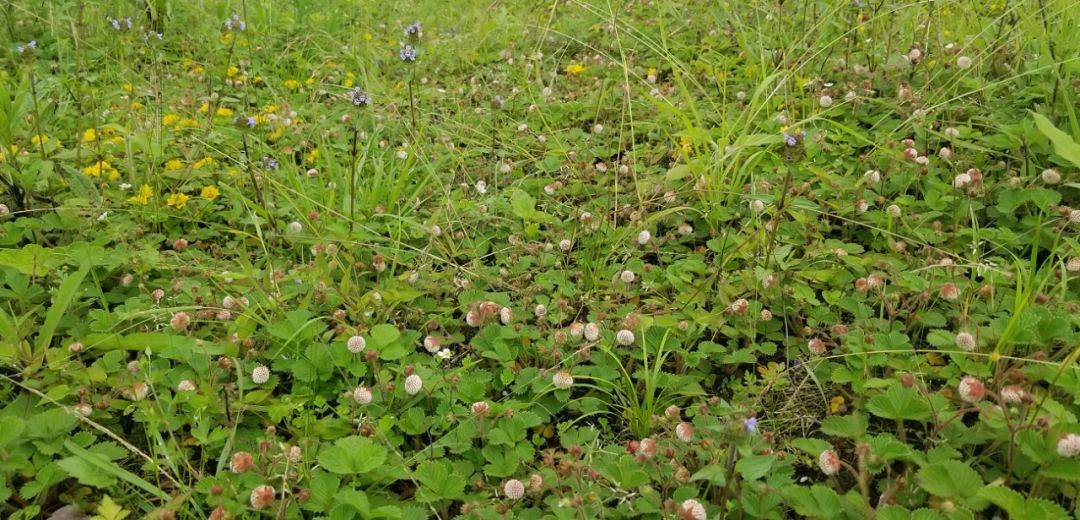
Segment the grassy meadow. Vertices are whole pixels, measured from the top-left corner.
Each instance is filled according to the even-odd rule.
[[[1077,0],[415,0],[0,0],[0,517],[11,519],[622,519],[1076,519],[1080,484],[1080,211],[1080,24]]]

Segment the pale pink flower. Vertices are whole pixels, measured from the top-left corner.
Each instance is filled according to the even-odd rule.
[[[1056,446],[1056,451],[1060,456],[1070,458],[1077,457],[1080,453],[1080,436],[1073,433],[1066,433],[1059,437]]]
[[[423,381],[418,374],[411,374],[406,378],[404,386],[405,390],[408,395],[414,395],[420,392],[423,387]]]
[[[366,347],[366,341],[363,337],[358,335],[354,335],[347,340],[347,347],[350,352],[357,354],[363,351]]]
[[[358,386],[360,387],[355,388],[352,395],[353,399],[360,405],[366,405],[372,402],[373,396],[372,392],[368,388],[363,386]]]
[[[825,475],[830,476],[836,475],[840,469],[840,459],[837,453],[834,450],[830,449],[822,452],[818,459],[818,464],[820,469]]]
[[[958,385],[958,393],[961,399],[969,403],[975,403],[981,400],[985,394],[985,387],[979,379],[971,376],[965,376]]]
[[[260,365],[254,368],[251,375],[252,379],[255,384],[261,384],[265,383],[269,380],[270,372],[268,368]]]
[[[681,422],[675,427],[675,432],[678,439],[683,442],[692,442],[694,434],[693,427],[689,423],[685,422]]]
[[[707,520],[707,513],[705,507],[698,500],[692,499],[687,499],[682,502],[680,508],[682,520]]]
[[[616,334],[616,339],[619,344],[624,346],[628,346],[634,343],[635,339],[634,335],[632,331],[626,329],[622,329]]]
[[[553,385],[558,389],[567,389],[572,386],[574,381],[572,376],[568,372],[562,371],[558,371],[553,375],[552,380]]]
[[[262,485],[255,488],[250,495],[250,503],[253,509],[264,509],[270,506],[274,501],[276,492],[274,488],[268,485]]]
[[[504,484],[504,492],[507,497],[512,500],[518,500],[524,496],[525,488],[523,483],[516,479],[511,479]]]

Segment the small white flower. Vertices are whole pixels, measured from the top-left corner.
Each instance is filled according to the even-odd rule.
[[[251,375],[252,379],[255,384],[264,384],[269,380],[270,376],[270,372],[268,368],[260,365],[254,368]]]
[[[537,304],[534,308],[534,313],[537,318],[544,318],[548,312],[546,306],[542,304]]]
[[[833,103],[833,98],[828,95],[822,95],[819,99],[819,104],[822,108],[826,108],[830,107]]]
[[[822,452],[819,457],[818,461],[819,467],[824,474],[828,476],[836,475],[840,469],[840,459],[837,453],[834,450],[830,449]]]
[[[972,61],[970,57],[964,56],[959,56],[956,61],[956,64],[959,69],[964,70],[969,69],[972,65]]]
[[[595,323],[590,322],[585,326],[584,331],[584,335],[586,340],[591,342],[596,341],[599,339],[601,331],[599,326]]]
[[[634,343],[635,337],[632,331],[626,329],[622,329],[616,334],[616,339],[619,344],[624,346],[628,346]]]
[[[433,354],[439,351],[440,347],[440,343],[436,337],[429,335],[425,337],[423,343],[424,347],[428,352]]]
[[[1041,174],[1041,178],[1045,184],[1058,184],[1061,180],[1061,175],[1056,169],[1050,168],[1044,170]]]
[[[504,492],[508,499],[513,500],[521,499],[524,495],[525,489],[523,484],[521,481],[514,479],[510,479],[504,486]]]
[[[694,499],[688,499],[683,501],[680,507],[681,508],[682,518],[689,520],[707,520],[707,513],[705,507],[698,501]]]
[[[963,188],[970,184],[972,180],[970,175],[966,173],[962,173],[955,176],[953,184],[955,188]]]
[[[598,134],[602,133],[604,129],[603,125],[599,124],[595,124],[593,128],[593,133]]]
[[[476,182],[475,187],[476,191],[481,194],[486,194],[487,190],[487,185],[485,181],[481,180]]]
[[[502,307],[500,310],[500,321],[503,325],[507,325],[511,322],[512,318],[512,310],[508,307]]]
[[[564,239],[559,242],[559,248],[564,252],[569,252],[572,247],[572,242],[568,239]]]
[[[640,245],[646,245],[650,241],[651,237],[651,233],[647,230],[643,230],[637,235],[636,242]]]
[[[180,381],[176,389],[181,392],[190,392],[196,390],[196,386],[189,380],[185,379]]]
[[[955,340],[957,347],[967,352],[973,351],[977,345],[976,341],[973,335],[965,331],[957,334]]]
[[[452,356],[452,352],[449,348],[444,348],[435,354],[438,358],[442,360],[448,359]]]
[[[411,374],[406,378],[404,386],[405,390],[408,395],[414,395],[420,392],[423,387],[423,381],[418,374]]]
[[[944,132],[947,138],[952,139],[959,138],[960,132],[957,128],[953,127],[947,127]]]
[[[1073,433],[1068,433],[1061,436],[1058,440],[1056,447],[1056,451],[1060,456],[1070,458],[1080,456],[1080,436]]]
[[[366,347],[366,340],[362,336],[356,335],[349,338],[347,342],[347,347],[350,352],[357,354],[363,351]]]
[[[750,202],[750,209],[755,213],[760,213],[765,210],[765,205],[763,201],[759,199],[755,199]]]
[[[510,173],[512,168],[511,169],[511,165],[506,163],[502,163],[499,167],[499,172],[505,174]]]
[[[408,152],[404,150],[399,150],[397,153],[397,158],[403,160],[407,159],[408,157]]]
[[[552,382],[555,387],[559,389],[567,389],[572,386],[574,381],[572,376],[567,372],[563,371],[559,371],[554,374],[552,378]]]
[[[628,284],[632,283],[635,279],[635,275],[632,271],[628,270],[623,270],[620,275],[620,280],[625,283]]]
[[[367,387],[359,386],[353,392],[352,397],[358,404],[362,405],[366,405],[372,402],[373,396],[372,392]]]
[[[886,210],[889,215],[894,218],[899,218],[901,214],[901,208],[897,205],[893,204],[893,205],[888,206]]]
[[[876,184],[881,181],[881,175],[879,170],[868,170],[864,173],[864,177],[869,183]]]
[[[288,225],[288,229],[290,233],[297,234],[299,233],[304,229],[301,223],[297,221],[293,221]]]

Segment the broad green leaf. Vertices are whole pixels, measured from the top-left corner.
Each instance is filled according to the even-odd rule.
[[[387,450],[367,437],[357,436],[351,436],[337,440],[332,447],[324,449],[318,456],[319,463],[327,470],[337,474],[350,475],[369,472],[380,466],[386,460]]]
[[[965,463],[953,460],[949,460],[928,465],[920,470],[916,476],[923,489],[932,494],[943,498],[960,497],[964,498],[973,496],[983,487],[983,480],[977,472]]]
[[[1070,136],[1059,129],[1043,115],[1032,112],[1032,116],[1039,131],[1049,138],[1053,145],[1056,153],[1072,163],[1073,167],[1080,167],[1080,145]]]
[[[422,502],[432,502],[447,499],[456,499],[462,496],[466,484],[465,477],[455,473],[449,463],[445,461],[430,461],[420,464],[414,472],[414,476],[421,485],[417,493],[417,499]]]
[[[924,398],[915,390],[911,388],[905,388],[896,383],[884,393],[874,396],[868,401],[868,410],[876,416],[894,420],[908,420],[923,421],[930,418],[930,408]]]

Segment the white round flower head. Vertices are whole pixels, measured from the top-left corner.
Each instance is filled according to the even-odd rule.
[[[973,351],[977,345],[976,340],[973,335],[965,331],[957,334],[955,340],[957,347],[967,352]]]
[[[908,59],[912,62],[918,61],[922,56],[921,50],[917,48],[914,48],[909,51],[908,55]]]
[[[820,470],[827,476],[832,476],[838,474],[840,467],[840,459],[837,453],[834,450],[830,449],[822,452],[819,457],[818,462]]]
[[[511,169],[511,165],[506,163],[502,163],[499,167],[499,172],[505,174],[510,173]]]
[[[693,440],[693,434],[694,434],[692,426],[686,422],[681,422],[675,427],[675,432],[678,439],[683,442],[689,442]]]
[[[650,241],[651,237],[651,233],[647,230],[643,230],[636,236],[636,242],[640,245],[646,245]]]
[[[504,484],[504,494],[511,500],[516,500],[520,499],[524,496],[525,488],[523,483],[516,479],[511,479]]]
[[[500,310],[500,320],[503,325],[508,325],[512,320],[512,312],[511,308],[507,307],[502,307]]]
[[[276,492],[274,488],[268,485],[261,485],[252,490],[249,501],[253,509],[264,509],[270,506],[274,501]]]
[[[356,335],[349,338],[347,342],[347,347],[350,352],[357,354],[363,351],[366,347],[366,340],[362,336]]]
[[[943,148],[939,149],[938,156],[942,158],[943,159],[948,159],[952,157],[952,150],[948,147],[941,147]]]
[[[750,206],[751,210],[755,213],[760,213],[765,210],[765,205],[763,201],[758,199],[750,201]]]
[[[822,108],[826,108],[830,107],[833,103],[833,98],[828,95],[822,95],[819,99],[819,104]]]
[[[1027,396],[1027,393],[1024,389],[1017,385],[1008,385],[1001,389],[1000,394],[1003,401],[1008,404],[1021,404]]]
[[[366,405],[372,402],[373,396],[372,392],[366,387],[360,386],[355,388],[352,394],[353,399],[360,405]]]
[[[1075,224],[1080,223],[1080,210],[1073,209],[1069,213],[1068,218],[1071,223]]]
[[[87,403],[79,403],[74,406],[74,410],[78,415],[86,417],[92,414],[93,410],[93,406]]]
[[[180,381],[176,389],[181,392],[190,392],[196,390],[196,386],[189,380],[185,379]]]
[[[689,520],[707,520],[707,513],[705,507],[698,500],[692,499],[687,499],[682,502],[680,507],[682,518]]]
[[[569,252],[572,247],[572,241],[568,239],[564,239],[559,242],[559,247],[561,251],[565,252]]]
[[[414,395],[418,393],[422,390],[423,386],[423,382],[419,375],[415,374],[411,374],[406,378],[404,386],[405,390],[408,395]]]
[[[290,233],[297,234],[302,231],[303,227],[301,223],[297,221],[293,221],[288,225],[288,229]]]
[[[958,385],[958,394],[963,401],[970,403],[975,403],[981,400],[985,393],[985,388],[982,382],[977,378],[970,376],[965,376]]]
[[[254,368],[251,374],[252,379],[255,384],[263,384],[268,381],[270,376],[270,372],[268,368],[260,365]]]
[[[1041,178],[1044,183],[1049,184],[1058,184],[1061,180],[1061,175],[1057,170],[1052,168],[1048,168],[1041,172]]]
[[[487,190],[487,185],[485,181],[481,180],[476,182],[475,187],[476,191],[481,194],[485,194]]]
[[[1066,433],[1057,440],[1056,451],[1060,456],[1070,458],[1077,457],[1080,453],[1080,436],[1073,433]]]
[[[959,138],[960,132],[957,128],[953,127],[947,127],[944,132],[946,136],[950,139],[954,139]]]
[[[433,354],[439,351],[440,347],[440,343],[436,337],[429,335],[424,338],[423,343],[424,347],[428,352]]]
[[[399,150],[397,153],[397,157],[402,160],[407,159],[408,157],[408,152],[404,150]]]
[[[442,232],[442,230],[440,226],[436,225],[432,225],[430,229],[430,233],[431,235],[436,237],[441,236]]]
[[[956,61],[957,68],[964,70],[969,69],[972,65],[972,61],[970,57],[964,56],[959,56]]]
[[[537,304],[534,308],[534,313],[537,318],[544,318],[548,312],[546,306],[542,304]]]
[[[635,280],[635,274],[629,270],[625,270],[620,273],[620,280],[625,283],[630,284]]]
[[[572,386],[574,381],[572,376],[568,372],[560,371],[555,373],[552,377],[552,382],[554,386],[558,389],[567,389]]]
[[[602,133],[604,129],[603,125],[599,124],[595,124],[593,128],[593,133],[598,134]]]
[[[616,339],[619,344],[624,346],[628,346],[634,343],[635,339],[634,335],[632,331],[626,329],[622,329],[616,334]]]
[[[584,332],[584,336],[586,340],[591,342],[599,339],[601,331],[599,326],[595,323],[591,322],[585,325]]]
[[[894,204],[887,207],[886,210],[889,215],[894,218],[899,218],[901,214],[901,208],[897,205]]]
[[[1080,271],[1080,257],[1073,257],[1068,260],[1066,265],[1066,269],[1071,272],[1076,272]]]
[[[966,173],[962,173],[955,176],[953,184],[955,188],[963,188],[971,183],[971,176]]]
[[[481,319],[479,314],[475,311],[469,311],[466,315],[466,322],[468,326],[474,327],[478,327],[481,323]]]
[[[874,184],[879,183],[881,179],[881,175],[879,170],[869,170],[864,173],[864,178],[869,182]]]
[[[685,236],[693,234],[694,229],[691,225],[687,223],[683,223],[678,227],[678,231],[681,235]]]

